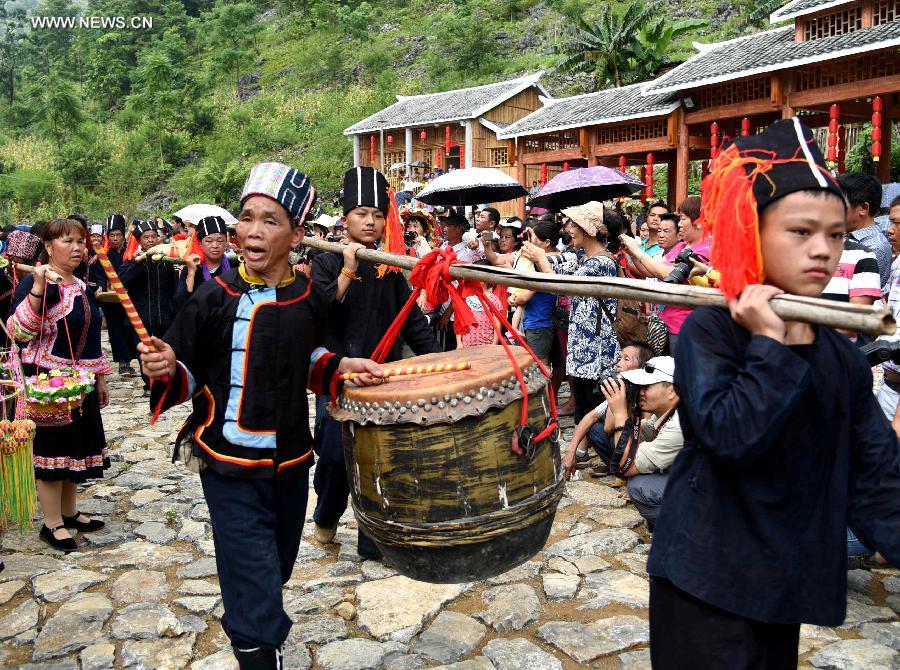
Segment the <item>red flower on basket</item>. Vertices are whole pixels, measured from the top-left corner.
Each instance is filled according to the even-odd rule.
[[[84,399],[94,388],[94,374],[90,372],[80,371],[74,368],[68,367],[54,370],[25,378],[26,391],[26,398],[29,414],[51,414],[80,407]]]

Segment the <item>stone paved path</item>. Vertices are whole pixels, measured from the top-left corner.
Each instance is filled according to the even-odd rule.
[[[382,563],[359,560],[355,550],[355,520],[346,514],[335,544],[320,547],[311,537],[311,499],[303,543],[293,576],[285,590],[285,607],[295,622],[287,646],[287,669],[400,670],[441,667],[445,670],[555,670],[587,667],[632,670],[649,668],[647,612],[648,586],[645,567],[649,538],[635,509],[605,480],[582,480],[569,483],[546,548],[526,564],[489,581],[463,585],[431,585],[409,580]],[[0,667],[28,670],[176,669],[207,670],[236,668],[219,622],[222,613],[208,515],[197,476],[169,462],[169,443],[187,411],[173,411],[150,428],[138,379],[110,377],[113,404],[103,413],[114,464],[105,478],[84,489],[80,510],[107,518],[105,532],[79,536],[82,549],[67,556],[52,551],[37,538],[38,522],[29,534],[5,533],[0,549],[8,567],[0,576]],[[800,668],[863,670],[897,668],[900,663],[900,574],[897,570],[852,571],[847,623],[838,629],[803,627]]]

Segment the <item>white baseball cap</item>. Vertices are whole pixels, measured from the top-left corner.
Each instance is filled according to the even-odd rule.
[[[632,383],[639,386],[646,386],[661,382],[673,383],[675,365],[674,358],[670,356],[659,356],[650,359],[642,368],[624,371],[620,374],[623,378]]]

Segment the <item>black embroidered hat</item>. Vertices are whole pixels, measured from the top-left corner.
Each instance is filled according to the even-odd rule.
[[[219,233],[227,236],[227,228],[224,219],[220,216],[215,215],[202,218],[197,224],[196,229],[197,240],[201,240],[208,235]]]
[[[844,194],[836,179],[828,169],[822,153],[810,129],[796,117],[775,122],[760,134],[737,137],[724,150],[733,145],[744,159],[746,173],[753,181],[753,192],[759,212],[776,200],[796,191],[809,190],[828,190],[844,200]],[[761,179],[758,167],[764,163],[770,165]]]
[[[134,219],[132,222],[132,232],[135,237],[140,237],[144,232],[151,231],[156,231],[155,221],[146,221],[138,219]]]
[[[343,210],[345,214],[357,207],[369,206],[377,208],[387,215],[390,207],[388,190],[389,186],[387,180],[383,174],[371,167],[364,167],[360,166],[347,171],[344,176],[343,199]]]
[[[761,212],[775,201],[797,191],[819,190],[833,193],[844,202],[844,195],[838,183],[829,170],[810,130],[796,117],[772,123],[763,133],[739,137],[724,147],[713,161],[711,171],[702,184],[702,205],[700,221],[705,235],[712,235],[711,263],[721,274],[719,287],[728,299],[737,296],[746,285],[761,282],[764,278],[759,226]]]
[[[107,219],[107,228],[108,232],[117,231],[121,232],[124,235],[126,231],[126,218],[120,214],[112,214]]]

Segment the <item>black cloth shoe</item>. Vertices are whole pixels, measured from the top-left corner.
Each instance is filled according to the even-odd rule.
[[[96,519],[92,519],[87,522],[82,522],[77,519],[81,513],[77,511],[75,515],[70,517],[63,515],[62,516],[64,528],[74,528],[81,532],[91,532],[101,529],[105,526],[105,522]]]
[[[129,363],[125,362],[120,362],[118,368],[118,373],[120,376],[128,374],[129,376],[132,372],[132,369]]]
[[[233,646],[233,652],[238,662],[240,670],[281,670],[283,666],[282,651],[281,649],[274,650],[257,648],[243,650]]]
[[[52,529],[44,524],[39,534],[40,538],[49,544],[53,548],[69,553],[77,549],[77,545],[74,538],[57,539],[53,533],[65,526],[58,526]]]

